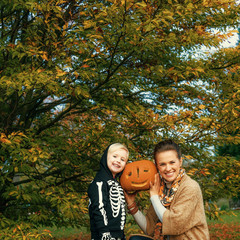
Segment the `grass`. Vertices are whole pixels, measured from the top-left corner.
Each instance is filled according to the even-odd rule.
[[[220,216],[218,220],[212,220],[208,219],[208,224],[225,223],[236,223],[240,224],[240,210],[234,210],[236,211],[232,211],[230,212],[229,210],[228,214],[226,214],[222,216]]]
[[[46,228],[49,229],[51,231],[51,235],[56,239],[63,239],[68,237],[77,235],[81,233],[85,233],[87,232],[83,230],[85,229],[71,228],[73,227],[63,228],[65,227],[59,228],[53,227],[51,228]]]
[[[234,215],[230,213],[222,216],[217,220],[212,220],[208,219],[208,222],[211,240],[239,240],[240,238],[240,212],[239,210],[237,211],[233,211]],[[79,229],[75,228],[59,228],[61,229],[53,228],[46,228],[49,229],[52,233],[53,239],[58,240],[88,240],[90,239],[90,235],[89,231],[90,230],[85,227]],[[136,228],[136,225],[131,227]]]
[[[78,228],[70,227],[64,227],[60,228],[54,227],[49,227],[45,226],[47,227],[41,228],[42,230],[45,229],[49,230],[51,232],[52,238],[46,238],[46,240],[50,239],[59,240],[89,240],[90,238],[90,230],[89,230],[85,227]]]

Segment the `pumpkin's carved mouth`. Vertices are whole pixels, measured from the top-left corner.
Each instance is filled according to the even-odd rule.
[[[131,182],[133,187],[142,187],[146,185],[147,181],[146,179],[145,181],[141,182]]]

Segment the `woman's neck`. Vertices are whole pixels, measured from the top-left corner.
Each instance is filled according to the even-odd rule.
[[[166,186],[168,189],[171,188],[172,182],[169,182],[164,179],[164,181],[166,184]]]

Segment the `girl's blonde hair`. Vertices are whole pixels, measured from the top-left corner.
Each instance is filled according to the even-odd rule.
[[[110,153],[115,151],[119,149],[124,149],[127,153],[127,160],[129,156],[129,151],[127,147],[124,145],[120,143],[115,143],[111,145],[110,146],[108,150],[108,153]]]

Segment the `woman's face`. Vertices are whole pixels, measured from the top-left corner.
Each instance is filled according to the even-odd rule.
[[[182,163],[182,159],[179,159],[176,151],[174,150],[169,150],[167,151],[161,152],[156,154],[155,159],[158,170],[161,176],[168,182],[172,182],[175,180],[179,173]]]

